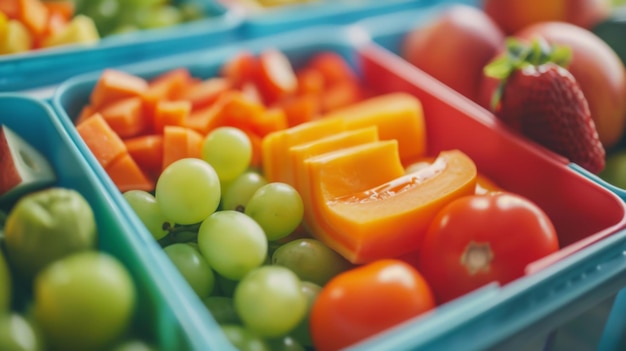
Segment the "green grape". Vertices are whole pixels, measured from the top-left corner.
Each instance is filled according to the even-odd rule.
[[[240,324],[241,321],[235,310],[233,301],[232,297],[220,296],[209,296],[202,301],[218,324],[226,325],[227,324]]]
[[[220,181],[229,181],[234,179],[247,170],[250,165],[252,157],[252,145],[250,139],[242,130],[232,127],[218,127],[212,131],[205,137],[202,147],[202,159],[211,164],[218,174]]]
[[[269,241],[277,240],[286,236],[293,232],[301,222],[304,214],[304,207],[302,199],[299,193],[289,184],[278,182],[272,182],[261,187],[253,194],[245,208],[245,213],[255,220],[263,229]]]
[[[156,240],[160,240],[169,232],[164,228],[164,224],[169,221],[164,217],[159,206],[156,201],[156,199],[151,193],[141,190],[131,190],[123,193],[125,199],[133,209],[139,218]]]
[[[164,5],[145,8],[137,11],[136,15],[138,28],[149,29],[169,27],[179,24],[184,20],[183,15],[177,7],[168,5]]]
[[[211,165],[200,159],[194,158],[184,158],[174,162],[165,169],[157,180],[155,195],[158,204],[164,216],[179,224],[185,225],[199,223],[212,214],[218,207],[221,195],[220,183],[217,174]]]
[[[301,289],[301,282],[297,275],[285,267],[269,265],[256,268],[242,278],[235,290],[234,297],[235,309],[246,327],[253,332],[266,338],[278,338],[286,335],[294,329],[306,315],[307,309],[307,299]]]
[[[201,19],[205,17],[210,14],[205,14],[201,7],[196,4],[190,3],[184,3],[179,5],[179,8],[183,17],[183,21],[192,21]]]
[[[69,351],[97,350],[117,340],[126,332],[135,309],[136,293],[134,283],[127,269],[114,257],[103,252],[87,251],[70,255],[53,262],[36,276],[34,286],[34,316],[44,338],[51,349]]]
[[[23,351],[42,351],[45,349],[43,340],[38,330],[31,321],[30,321],[22,315],[17,313],[0,313],[0,350]]]
[[[263,264],[267,255],[268,244],[262,228],[252,219],[241,212],[225,210],[216,212],[201,223],[198,235],[198,243],[200,250],[211,266],[216,272],[226,278],[233,280],[238,280],[251,270]]]
[[[293,240],[282,245],[275,250],[272,256],[272,263],[286,267],[293,271],[302,281],[309,281],[319,285],[323,286],[332,278],[338,274],[353,267],[353,265],[342,256],[318,240],[311,238],[302,238]]]
[[[190,285],[199,298],[203,299],[209,296],[213,291],[215,284],[215,276],[210,266],[198,249],[198,248],[191,244],[181,243],[177,243],[165,247],[164,251],[177,268],[181,274]]]
[[[307,347],[313,346],[312,340],[311,338],[309,325],[310,313],[314,303],[317,297],[321,291],[322,287],[314,283],[306,281],[301,281],[301,289],[307,299],[307,311],[305,317],[301,321],[296,328],[293,329],[291,333],[294,339],[298,341],[300,345]]]
[[[257,335],[256,335],[240,325],[228,324],[230,325],[222,325],[221,328],[225,335],[232,345],[236,347],[240,351],[269,351],[271,350],[264,339]]]
[[[249,200],[252,196],[259,188],[268,183],[267,179],[257,171],[250,170],[245,172],[233,180],[224,188],[222,196],[222,208],[225,210],[238,210],[242,211],[246,206]]]

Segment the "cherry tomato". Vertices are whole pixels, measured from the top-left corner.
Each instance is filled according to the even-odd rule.
[[[488,283],[496,281],[503,285],[524,275],[525,267],[532,262],[558,250],[558,237],[552,222],[545,212],[533,202],[519,195],[507,192],[480,194],[463,197],[452,201],[435,216],[425,236],[418,260],[418,268],[430,284],[438,303],[443,303],[458,297]]]
[[[394,259],[383,259],[341,273],[329,281],[322,289],[313,305],[310,316],[310,330],[315,350],[322,351],[341,349],[432,309],[435,305],[432,293],[427,283],[416,269],[402,261]]]

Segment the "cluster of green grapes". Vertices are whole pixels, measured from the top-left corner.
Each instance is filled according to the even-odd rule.
[[[101,37],[124,32],[130,32],[138,30],[167,27],[202,18],[207,16],[199,6],[193,2],[189,1],[149,0],[76,0],[76,13],[85,15],[92,18],[97,27]]]
[[[299,350],[312,345],[308,328],[308,313],[320,289],[335,275],[350,268],[351,264],[341,256],[317,240],[309,237],[294,235],[300,231],[304,210],[300,194],[289,184],[278,182],[268,182],[260,172],[250,167],[253,147],[245,132],[233,127],[220,127],[208,134],[203,142],[201,158],[183,158],[169,165],[158,178],[154,194],[138,190],[124,192],[125,198],[180,272],[220,325],[228,338],[238,348],[263,350],[282,349]]]

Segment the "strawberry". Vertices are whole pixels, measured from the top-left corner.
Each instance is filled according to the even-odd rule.
[[[605,167],[605,150],[600,140],[585,97],[574,77],[565,67],[569,60],[571,53],[568,48],[550,46],[539,38],[528,45],[513,39],[507,39],[507,52],[484,68],[486,74],[500,80],[500,85],[494,96],[492,103],[495,115],[510,127],[536,142],[576,163],[590,172],[597,174]]]

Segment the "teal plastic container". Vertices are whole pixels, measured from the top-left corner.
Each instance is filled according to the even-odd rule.
[[[187,285],[169,263],[168,259],[158,245],[142,238],[150,233],[136,230],[128,220],[107,189],[102,184],[89,164],[78,150],[51,107],[44,103],[22,95],[0,93],[0,124],[5,125],[15,132],[42,153],[49,161],[55,170],[58,181],[56,185],[74,189],[81,193],[90,204],[94,212],[98,228],[100,250],[110,253],[121,261],[131,274],[137,289],[138,302],[133,323],[133,331],[142,338],[150,342],[161,350],[204,350],[220,339],[208,339],[202,328],[208,326],[196,320],[193,305],[187,303],[185,298],[192,293]]]
[[[189,51],[208,48],[231,42],[239,38],[238,32],[242,17],[213,0],[187,0],[202,8],[207,15],[206,18],[170,27],[137,31],[132,33],[112,35],[104,38],[92,45],[71,45],[11,55],[0,55],[0,92],[28,92],[37,97],[47,97],[52,95],[52,91],[57,84],[73,76],[95,70],[137,62]]]
[[[447,2],[450,0],[387,0],[383,1],[377,0],[318,0],[266,8],[250,5],[255,4],[255,0],[219,0],[226,7],[243,13],[245,18],[242,28],[242,33],[245,38],[253,38],[286,32],[312,26],[335,25],[346,25],[365,18],[393,12],[420,8],[437,3]]]
[[[529,265],[525,276],[507,285],[493,283],[439,307],[433,311],[373,337],[352,348],[358,350],[483,350],[503,344],[521,349],[528,345],[528,333],[550,333],[554,326],[583,307],[585,301],[603,295],[606,287],[615,291],[626,283],[626,262],[621,255],[626,239],[626,205],[618,196],[570,168],[564,160],[508,132],[495,123],[491,114],[455,93],[449,88],[413,67],[374,41],[361,30],[345,26],[320,26],[313,28],[241,42],[211,50],[162,59],[120,68],[148,79],[175,68],[186,66],[195,77],[208,78],[217,75],[222,64],[241,50],[257,53],[266,48],[277,48],[288,56],[295,67],[300,67],[314,52],[331,51],[342,55],[358,73],[365,86],[377,93],[404,91],[419,98],[424,109],[428,139],[428,155],[435,155],[442,150],[459,149],[472,158],[481,172],[504,188],[527,197],[536,203],[550,216],[559,234],[561,250]],[[150,240],[147,230],[134,214],[101,166],[97,162],[74,128],[73,121],[86,102],[101,72],[95,72],[65,81],[55,93],[52,103],[63,126],[111,196],[112,200],[143,239]],[[185,299],[195,307],[195,318],[202,323],[207,337],[212,339],[221,333],[212,317],[193,294],[189,294]],[[225,342],[213,350],[227,350],[230,346]]]
[[[456,340],[464,337],[480,340],[470,342],[470,349],[519,350],[541,349],[566,350],[573,345],[578,348],[615,350],[624,348],[624,338],[616,338],[617,330],[626,331],[623,315],[626,297],[620,290],[626,282],[624,278],[625,258],[624,253],[625,233],[621,230],[610,237],[597,241],[591,246],[538,273],[534,278],[555,273],[554,277],[544,280],[552,282],[546,286],[541,283],[519,284],[515,283],[502,291],[518,290],[511,294],[500,294],[485,309],[463,323],[459,328],[443,332],[428,349],[436,350],[444,340]],[[410,11],[372,17],[356,23],[353,29],[359,31],[368,36],[390,57],[399,65],[410,65],[400,57],[402,44],[406,34],[433,19],[442,11],[454,4],[440,4],[421,11]],[[543,154],[553,157],[570,169],[616,195],[622,200],[626,199],[626,192],[604,181],[574,164],[544,149]],[[448,90],[466,105],[472,105],[488,120],[494,120],[494,116],[441,83],[442,89]],[[580,198],[588,209],[603,208],[594,201]],[[470,0],[457,2],[472,6],[479,6],[481,2]],[[450,347],[468,347],[447,341]],[[579,192],[579,188],[572,186],[570,192]],[[572,195],[564,194],[561,199],[569,199]],[[421,75],[431,77],[415,68]],[[547,188],[538,187],[539,192]],[[607,310],[606,305],[614,307]]]

